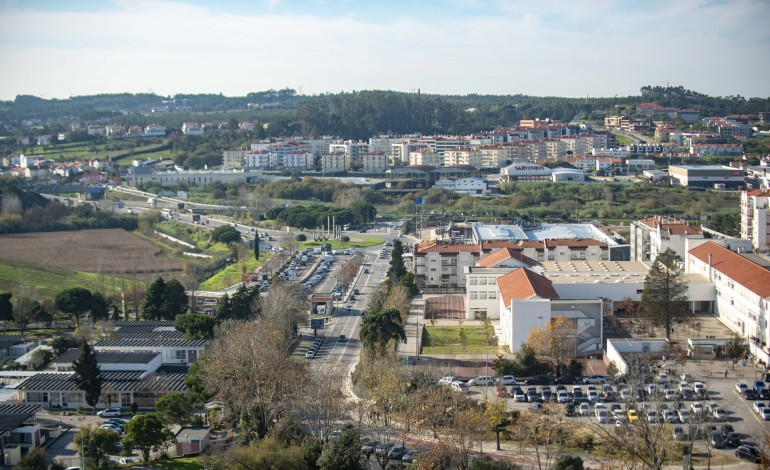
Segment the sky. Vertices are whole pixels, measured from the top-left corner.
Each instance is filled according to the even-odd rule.
[[[673,85],[716,96],[770,97],[770,0],[216,0],[0,0],[0,99],[9,100],[20,94],[56,98],[102,93],[151,92],[166,96],[181,93],[221,93],[231,97],[269,89],[293,88],[302,94],[378,89],[443,94],[518,94],[573,97],[637,95],[644,85]]]

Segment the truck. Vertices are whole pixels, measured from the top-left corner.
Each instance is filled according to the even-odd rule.
[[[153,197],[151,197],[147,199],[147,203],[154,207],[157,205],[157,198]]]

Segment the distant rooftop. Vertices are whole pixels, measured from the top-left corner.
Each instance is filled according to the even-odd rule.
[[[539,228],[531,229],[516,225],[487,225],[475,224],[473,230],[477,242],[487,241],[522,240],[540,241],[554,239],[594,239],[613,246],[618,244],[613,239],[593,224],[541,224]]]

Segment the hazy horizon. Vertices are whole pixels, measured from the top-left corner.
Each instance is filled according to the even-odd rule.
[[[521,1],[461,0],[366,2],[354,0],[218,0],[108,0],[104,1],[0,0],[0,57],[6,66],[0,77],[0,99],[11,100],[19,95],[59,98],[107,93],[154,93],[161,95],[210,93],[234,96],[270,89],[292,88],[305,95],[362,90],[386,90],[451,95],[526,95],[582,98],[638,95],[641,86],[679,86],[712,96],[770,97],[770,2],[766,0],[684,0],[679,2],[599,0],[584,3],[560,0],[539,4]]]

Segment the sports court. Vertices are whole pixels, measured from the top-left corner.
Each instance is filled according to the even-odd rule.
[[[459,295],[443,295],[441,296],[430,297],[425,300],[424,318],[427,320],[436,319],[454,319],[465,318],[464,297]]]

